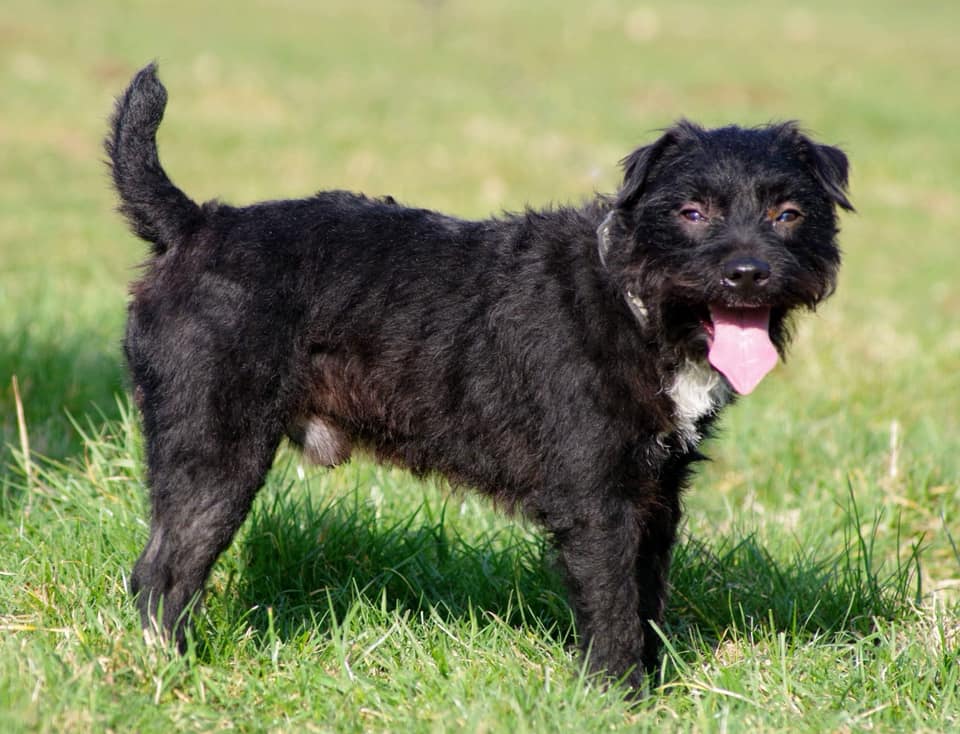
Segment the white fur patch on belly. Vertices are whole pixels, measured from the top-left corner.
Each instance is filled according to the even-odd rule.
[[[697,429],[697,423],[701,418],[714,414],[730,400],[731,394],[729,387],[723,378],[705,361],[695,361],[687,360],[678,370],[672,383],[666,390],[674,403],[674,416],[676,420],[676,429],[680,439],[688,449],[692,449],[698,444],[702,437]]]

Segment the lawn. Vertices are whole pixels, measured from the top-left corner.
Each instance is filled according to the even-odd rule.
[[[398,0],[233,3],[6,0],[0,19],[0,713],[2,731],[661,731],[960,731],[960,230],[960,68],[955,47],[960,8],[944,2],[673,3]],[[687,498],[683,539],[676,552],[663,667],[640,702],[585,676],[573,647],[575,632],[549,547],[535,527],[499,516],[489,505],[438,480],[417,481],[402,470],[356,461],[330,472],[305,468],[283,449],[246,525],[214,569],[196,643],[184,658],[144,644],[124,583],[148,530],[141,441],[125,383],[120,349],[127,287],[146,251],[117,217],[100,146],[115,93],[150,59],[157,59],[171,98],[159,141],[164,165],[189,195],[239,203],[336,187],[381,194],[466,217],[585,197],[617,186],[617,160],[681,115],[709,125],[798,119],[821,140],[843,146],[852,161],[851,195],[859,212],[843,217],[844,266],[836,296],[800,324],[791,359],[728,413]]]

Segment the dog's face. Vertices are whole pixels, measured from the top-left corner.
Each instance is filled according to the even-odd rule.
[[[790,123],[754,129],[729,127],[708,131],[684,121],[666,132],[656,143],[639,149],[624,160],[625,178],[611,213],[601,229],[608,267],[620,289],[641,304],[642,313],[683,355],[701,359],[709,349],[709,359],[739,392],[749,392],[785,348],[788,313],[799,306],[811,308],[832,292],[841,255],[836,244],[836,208],[853,209],[846,196],[848,161],[839,149],[815,143]]]

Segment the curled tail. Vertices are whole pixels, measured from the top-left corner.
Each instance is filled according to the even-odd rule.
[[[121,201],[119,209],[137,235],[152,244],[154,254],[161,254],[181,240],[201,222],[201,208],[172,183],[160,164],[156,143],[156,133],[162,119],[167,100],[167,91],[157,77],[156,63],[152,63],[136,74],[126,91],[117,100],[105,146],[114,183]]]

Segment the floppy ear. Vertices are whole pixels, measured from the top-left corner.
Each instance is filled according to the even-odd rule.
[[[854,211],[854,207],[847,197],[849,163],[846,155],[839,148],[827,145],[813,143],[808,140],[810,153],[808,162],[818,182],[822,185],[832,201],[839,206],[848,211]]]
[[[787,123],[785,126],[794,136],[800,158],[809,168],[819,184],[823,187],[829,198],[837,205],[848,211],[854,211],[854,207],[847,197],[849,162],[843,151],[836,147],[816,143],[798,130],[796,123]]]
[[[668,149],[678,142],[680,130],[679,126],[667,130],[658,140],[651,144],[637,149],[621,161],[621,165],[624,170],[624,177],[622,185],[615,202],[615,207],[619,209],[633,206],[643,194],[647,186],[653,167]]]

